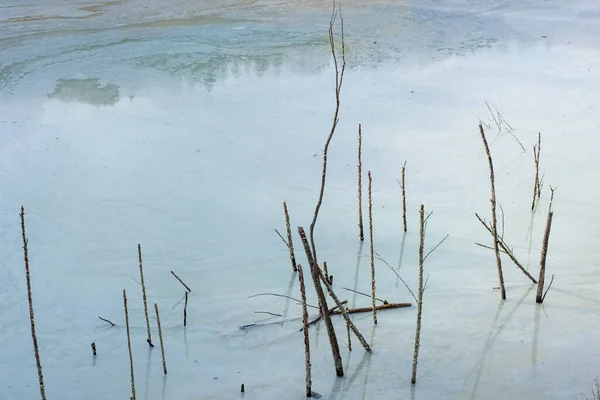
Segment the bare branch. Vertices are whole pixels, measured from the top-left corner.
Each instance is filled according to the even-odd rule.
[[[542,298],[542,302],[544,301],[547,294],[550,288],[551,287],[554,280],[554,274],[552,274],[550,283],[549,285],[546,289],[544,293]]]
[[[301,304],[302,304],[301,300],[288,296],[274,293],[262,293],[246,297],[248,298],[252,298],[262,296],[273,296],[285,298],[296,301],[297,302]],[[307,307],[318,309],[318,307],[311,305],[307,304]]]
[[[277,229],[274,229],[275,231],[284,243],[288,249],[289,251],[290,247],[290,246],[286,239],[284,239],[284,238]]]
[[[414,300],[418,302],[417,298],[406,282],[404,280],[394,268],[384,259],[383,258],[379,253],[375,252],[374,254],[376,255],[377,259],[383,262],[384,262],[384,264],[388,266],[391,271],[397,276],[407,289],[412,296]]]
[[[449,234],[448,234],[436,245],[425,255],[424,260],[425,261],[429,255],[435,251],[449,236]]]

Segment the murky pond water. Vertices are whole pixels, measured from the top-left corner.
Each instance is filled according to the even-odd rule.
[[[236,399],[244,382],[244,399],[299,399],[304,397],[304,358],[298,304],[273,296],[248,297],[262,292],[300,296],[296,275],[291,272],[286,249],[273,229],[284,230],[282,201],[288,202],[293,227],[310,225],[320,180],[322,147],[333,117],[335,80],[327,34],[331,4],[318,1],[99,1],[7,0],[0,7],[0,399],[26,399],[39,397],[31,340],[19,216],[20,205],[25,205],[38,337],[48,399],[89,399],[128,398],[131,386],[121,290],[128,291],[137,399]],[[600,221],[598,178],[600,50],[600,7],[590,2],[383,1],[343,3],[348,64],[341,97],[340,123],[330,149],[327,187],[316,233],[320,260],[327,260],[339,296],[357,306],[369,306],[370,300],[343,288],[370,291],[369,245],[358,242],[356,191],[357,124],[363,126],[363,168],[373,173],[374,240],[377,251],[415,289],[417,282],[418,206],[433,212],[428,225],[427,248],[451,235],[426,261],[429,287],[425,293],[418,384],[409,385],[416,308],[381,311],[375,328],[369,314],[356,314],[354,320],[374,349],[368,356],[354,342],[352,353],[345,350],[345,325],[335,317],[346,375],[336,379],[324,327],[311,327],[314,391],[328,399],[574,399],[582,397],[600,371],[600,298],[598,294]],[[496,169],[498,200],[504,211],[505,238],[521,262],[536,275],[551,185],[557,187],[547,269],[556,278],[543,306],[535,305],[535,287],[505,258],[507,301],[500,301],[493,253],[474,244],[491,242],[473,214],[489,215],[489,171],[476,124],[485,122]],[[136,246],[142,244],[148,299],[160,306],[169,375],[163,378],[159,349],[148,350]],[[377,295],[393,302],[411,301],[409,292],[383,262],[377,262]],[[532,147],[542,132],[543,194],[536,212],[530,212],[534,175]],[[408,233],[403,236],[399,176],[407,159]],[[184,287],[169,273],[174,270],[191,288],[186,329],[182,324]],[[98,315],[116,322],[116,328],[101,322]],[[98,356],[91,357],[91,342],[96,342]],[[306,264],[295,236],[298,258]]]

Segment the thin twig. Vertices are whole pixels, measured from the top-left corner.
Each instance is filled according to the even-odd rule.
[[[291,263],[292,263],[292,267],[294,272],[297,271],[297,266],[293,247],[293,243],[291,230],[290,221],[287,205],[287,204],[284,200],[283,205],[284,211],[286,224],[287,238],[287,246],[289,250]]]
[[[40,393],[42,400],[46,399],[42,368],[39,351],[35,326],[31,282],[31,278],[28,255],[28,240],[26,236],[24,213],[24,208],[22,205],[20,214],[21,220],[21,230],[23,243],[24,259],[26,276],[28,300],[29,305],[30,323],[31,332],[38,375]]]
[[[542,302],[544,301],[547,294],[550,288],[551,287],[554,280],[554,274],[552,274],[550,283],[549,285],[546,289],[542,297]]]
[[[282,317],[282,314],[274,313],[266,311],[254,311],[254,313],[261,314],[265,314],[280,317]]]
[[[147,342],[151,348],[155,346],[152,343],[151,336],[151,332],[148,313],[146,293],[144,279],[143,268],[142,257],[141,246],[142,245],[138,244],[138,248],[139,264],[141,280],[142,291],[144,308],[145,317],[147,328]]]
[[[184,283],[173,271],[170,271],[173,276],[185,287],[188,292],[192,292],[192,291],[189,287],[189,286]]]
[[[540,198],[541,192],[541,185],[539,177],[539,166],[541,146],[541,133],[538,133],[538,144],[533,146],[533,151],[535,170],[534,190],[531,209],[533,210],[535,208],[536,200]]]
[[[434,252],[449,236],[449,234],[448,234],[437,244],[425,255],[424,260],[426,260],[428,256]]]
[[[342,289],[350,291],[354,293],[362,295],[370,298],[371,296],[365,293],[355,290],[349,288],[343,287]],[[378,301],[379,301],[384,304],[388,304],[387,300],[383,300],[379,298],[374,298]]]
[[[406,282],[404,280],[394,268],[384,259],[383,258],[379,253],[375,252],[375,256],[376,255],[378,260],[382,261],[386,265],[387,265],[392,272],[397,276],[407,289],[415,301],[417,301],[417,298]]]
[[[98,317],[99,319],[110,324],[110,325],[114,327],[115,325],[114,323],[107,319],[103,318],[99,316]]]
[[[407,232],[407,227],[406,210],[406,206],[405,185],[405,170],[407,161],[405,161],[402,167],[401,177],[402,179],[401,185],[402,197],[403,220],[403,226],[404,232]]]
[[[289,244],[286,240],[277,229],[274,229],[274,230],[278,235],[283,242],[286,246],[289,250],[290,248]]]
[[[246,297],[248,298],[252,298],[262,296],[273,296],[285,298],[295,301],[302,305],[302,301],[298,299],[289,296],[273,293],[259,293],[261,294],[257,294]],[[310,307],[315,309],[319,309],[319,307],[313,305],[307,304],[307,307]]]
[[[364,229],[363,225],[362,202],[362,160],[361,162],[362,154],[362,140],[361,124],[358,125],[358,208],[359,213],[358,217],[359,233],[359,239],[364,242]]]

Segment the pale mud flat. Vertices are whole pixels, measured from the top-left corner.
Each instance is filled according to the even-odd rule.
[[[274,229],[284,230],[282,202],[287,200],[294,226],[309,226],[318,192],[322,147],[332,119],[334,77],[326,36],[331,4],[318,2],[168,2],[160,5],[129,1],[72,3],[10,0],[0,8],[0,400],[39,398],[30,331],[18,212],[25,205],[38,337],[48,398],[97,400],[129,397],[129,369],[121,290],[128,289],[137,399],[300,399],[304,397],[304,358],[298,304],[281,298],[251,295],[268,292],[301,296],[285,250]],[[409,384],[416,308],[381,311],[375,328],[368,313],[353,318],[374,349],[366,355],[355,339],[348,353],[344,323],[335,316],[346,376],[336,379],[325,329],[312,326],[313,390],[327,399],[578,399],[587,394],[594,378],[600,374],[600,298],[598,294],[600,221],[598,178],[600,50],[595,39],[600,31],[599,8],[590,2],[526,2],[492,5],[480,1],[344,3],[348,57],[339,128],[331,146],[327,189],[315,236],[320,259],[328,261],[338,295],[354,306],[369,306],[370,300],[342,288],[370,291],[368,245],[358,243],[356,196],[356,147],[358,122],[363,125],[363,168],[372,172],[376,250],[416,289],[419,206],[433,212],[428,225],[427,248],[451,235],[425,262],[430,285],[426,292],[418,380],[414,388]],[[535,286],[505,258],[507,301],[500,301],[494,255],[474,242],[492,243],[473,213],[489,217],[489,171],[477,127],[480,118],[489,125],[488,136],[496,168],[498,201],[505,211],[505,238],[536,278],[551,184],[556,190],[547,271],[556,278],[543,306],[535,305]],[[164,378],[158,348],[148,351],[137,260],[136,243],[142,244],[149,303],[159,303],[169,374]],[[377,296],[392,301],[412,301],[409,293],[384,263],[377,262]],[[542,131],[541,173],[545,174],[542,199],[533,216],[530,209],[534,175],[532,147]],[[399,178],[406,159],[409,233],[402,235]],[[182,325],[184,287],[169,274],[174,269],[191,288],[186,329]],[[526,150],[488,112],[486,100],[496,107]],[[298,237],[294,236],[298,259],[306,265]],[[113,328],[97,319],[98,314],[118,324]],[[95,340],[99,355],[93,360],[90,345]],[[158,343],[155,321],[151,318],[154,343]],[[282,313],[283,319],[254,312]],[[276,323],[240,329],[242,325]]]

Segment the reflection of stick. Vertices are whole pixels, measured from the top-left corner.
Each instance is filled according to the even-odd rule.
[[[188,293],[190,293],[186,291],[185,294],[184,312],[183,321],[184,327],[188,326],[187,325],[187,311],[188,297]]]
[[[189,292],[193,291],[178,277],[173,271],[170,271],[175,278],[185,287],[188,292]]]
[[[286,223],[287,237],[287,245],[289,250],[291,263],[292,263],[293,271],[297,271],[297,267],[295,257],[293,246],[292,236],[289,215],[286,202],[284,200],[283,204]]]
[[[157,323],[161,348],[162,361],[164,374],[167,374],[166,360],[165,359],[164,345],[161,326],[160,320],[159,311],[157,304],[155,303],[154,305],[157,319]]]
[[[130,362],[130,370],[131,384],[132,394],[131,399],[134,400],[136,399],[135,388],[134,376],[133,361],[131,346],[131,341],[129,324],[129,320],[127,304],[126,290],[124,288],[123,293],[124,305],[125,315],[126,327],[127,335],[128,347]]]
[[[402,192],[402,198],[403,218],[403,224],[404,232],[407,232],[406,208],[405,185],[405,173],[406,161],[405,161],[402,168],[402,172],[401,176],[402,178],[401,188]]]
[[[101,317],[99,315],[98,317],[99,319],[110,324],[111,326],[115,326],[115,324],[109,320]]]
[[[494,247],[501,291],[501,297],[504,301],[506,298],[506,293],[499,249],[498,240],[497,226],[496,209],[496,197],[495,190],[494,171],[492,159],[481,121],[479,127],[481,137],[484,145],[485,151],[487,155],[490,172],[491,196],[492,224],[492,235],[494,239]]]
[[[497,239],[498,244],[501,248],[503,252],[509,256],[509,257],[515,264],[533,283],[538,283],[535,279],[520,263],[516,258],[513,253],[505,242],[503,238],[499,237]],[[493,232],[491,227],[477,214],[475,214],[478,219],[484,226],[493,237]],[[482,247],[487,247],[486,245]]]
[[[32,296],[31,281],[28,254],[28,240],[26,236],[24,213],[24,208],[22,205],[20,214],[21,220],[21,226],[23,243],[24,259],[26,275],[27,288],[29,307],[31,332],[38,375],[40,392],[42,400],[46,400],[42,368],[39,352],[35,328],[33,304]]]
[[[374,324],[377,324],[376,307],[376,293],[375,270],[374,256],[373,235],[373,230],[372,207],[372,180],[371,173],[369,170],[368,175],[368,199],[369,221],[370,250],[371,268],[371,286],[372,292],[371,296],[372,300],[372,310],[373,320]]]
[[[393,309],[400,308],[411,307],[413,303],[386,303],[388,304],[383,304],[376,307],[378,311],[379,310]],[[368,312],[372,312],[372,307],[365,307],[361,308],[357,308],[345,309],[348,314]],[[336,315],[342,314],[342,312],[338,310],[334,310],[331,314]]]
[[[538,286],[536,300],[537,303],[542,303],[545,296],[543,293],[543,291],[545,276],[546,260],[549,241],[550,230],[552,221],[553,213],[551,210],[548,214],[546,227],[543,240],[543,244],[541,253],[540,268],[540,272],[538,282]]]
[[[310,345],[308,327],[309,329],[308,320],[308,313],[306,303],[306,293],[305,286],[304,277],[301,265],[298,265],[297,268],[299,279],[302,302],[303,316],[303,332],[304,336],[305,358],[306,382],[306,397],[311,397],[312,393],[311,386],[312,386],[311,377],[310,349]]]
[[[425,232],[424,215],[424,206],[421,204],[420,211],[420,235],[419,258],[419,287],[417,307],[418,307],[417,314],[417,319],[415,337],[415,343],[413,361],[411,382],[414,386],[416,382],[417,367],[420,343],[422,308],[423,293],[424,289],[423,280],[424,247]]]
[[[150,347],[154,347],[152,343],[151,337],[151,333],[149,320],[147,304],[147,300],[144,280],[143,269],[142,259],[141,246],[139,243],[138,246],[139,263],[140,271],[143,299],[145,316],[147,328],[147,336],[148,334],[147,342]]]
[[[361,123],[358,126],[358,201],[359,215],[358,219],[359,229],[359,237],[362,242],[364,239],[363,220],[362,209],[362,171],[361,152],[362,154],[361,146],[362,140],[361,127]]]

